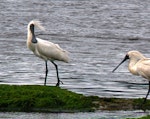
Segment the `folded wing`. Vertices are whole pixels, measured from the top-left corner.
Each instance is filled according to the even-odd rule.
[[[46,60],[53,60],[51,61],[57,60],[67,62],[69,61],[68,52],[64,50],[57,44],[55,44],[51,42],[37,38],[38,42],[36,47],[38,54],[39,52],[40,57]]]

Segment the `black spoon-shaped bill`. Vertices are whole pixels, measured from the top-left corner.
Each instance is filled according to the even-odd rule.
[[[128,57],[130,56],[126,55],[123,60],[119,63],[119,65],[115,68],[114,69],[112,72],[113,72],[123,63],[128,59],[130,58]]]

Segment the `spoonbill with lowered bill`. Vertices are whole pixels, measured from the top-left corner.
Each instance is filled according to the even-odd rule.
[[[146,96],[143,103],[143,105],[146,101],[150,91],[150,58],[147,58],[142,54],[138,51],[129,51],[126,55],[122,62],[111,72],[113,72],[124,62],[128,59],[129,59],[129,63],[128,66],[129,71],[134,75],[138,75],[143,77],[147,79],[149,82],[149,88]]]
[[[52,62],[52,65],[53,63],[56,69],[57,77],[57,82],[56,86],[59,86],[60,82],[61,82],[59,78],[58,70],[58,66],[57,65],[54,61],[56,60],[61,61],[68,63],[69,59],[68,54],[68,52],[62,49],[59,45],[36,37],[34,31],[35,26],[42,30],[44,30],[44,28],[39,21],[35,20],[33,20],[29,22],[27,29],[28,33],[27,34],[27,47],[38,57],[42,58],[45,62],[46,67],[45,76],[45,80],[44,85],[46,85],[47,76],[48,72],[48,68],[47,63],[48,60]]]

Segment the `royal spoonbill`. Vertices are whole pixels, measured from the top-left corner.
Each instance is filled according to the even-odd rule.
[[[38,57],[42,58],[45,62],[46,69],[45,74],[45,80],[44,85],[46,85],[47,76],[48,72],[48,68],[47,64],[48,60],[52,62],[52,65],[53,63],[56,69],[57,77],[57,81],[58,79],[56,86],[59,86],[60,82],[61,82],[59,78],[58,70],[58,66],[57,65],[54,61],[56,60],[61,61],[68,63],[69,59],[68,54],[68,52],[62,49],[59,45],[36,37],[35,34],[34,30],[35,26],[42,30],[44,30],[44,28],[41,24],[40,21],[36,20],[33,20],[29,22],[27,29],[27,47]]]
[[[126,55],[124,59],[122,61],[112,72],[113,72],[124,62],[128,59],[129,59],[129,61],[128,68],[130,72],[134,75],[143,76],[141,77],[146,78],[149,82],[149,88],[146,96],[143,103],[143,105],[146,101],[150,91],[150,58],[146,58],[145,56],[138,51],[129,51]]]

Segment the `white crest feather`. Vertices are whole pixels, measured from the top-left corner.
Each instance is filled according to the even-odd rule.
[[[29,22],[28,27],[29,28],[31,24],[33,24],[40,29],[44,31],[45,31],[45,28],[44,28],[39,20],[33,20]]]

